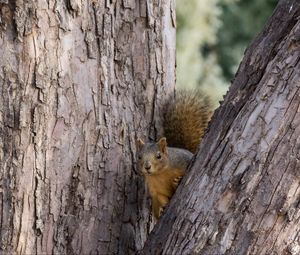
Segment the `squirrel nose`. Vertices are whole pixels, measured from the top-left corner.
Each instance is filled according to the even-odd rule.
[[[145,162],[145,165],[144,166],[146,170],[150,170],[151,166],[152,165],[148,162]]]

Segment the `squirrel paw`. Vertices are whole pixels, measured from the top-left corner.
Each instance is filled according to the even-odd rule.
[[[174,178],[173,183],[176,188],[179,184],[182,178],[182,176],[177,176],[179,177]]]
[[[159,217],[161,217],[161,216],[165,210],[166,206],[161,206],[159,209]]]

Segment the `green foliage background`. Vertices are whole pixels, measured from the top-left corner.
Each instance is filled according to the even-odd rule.
[[[190,88],[200,87],[211,97],[216,107],[219,101],[226,92],[246,49],[252,39],[262,30],[265,23],[268,18],[272,13],[278,1],[279,0],[188,0],[177,0],[177,86],[181,87]]]

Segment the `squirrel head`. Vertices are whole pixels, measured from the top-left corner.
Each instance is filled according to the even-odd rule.
[[[168,155],[166,137],[162,137],[157,143],[150,143],[152,142],[146,143],[142,141],[144,140],[138,139],[137,141],[138,153],[137,151],[138,159],[138,167],[143,174],[146,175],[152,175],[159,174],[159,173],[164,167],[168,165]]]

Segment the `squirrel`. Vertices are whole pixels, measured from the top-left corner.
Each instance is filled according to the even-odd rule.
[[[180,91],[177,96],[175,101],[168,101],[164,107],[163,125],[165,137],[160,138],[158,142],[149,142],[145,143],[142,139],[137,139],[138,163],[138,167],[143,174],[152,200],[152,212],[155,218],[159,218],[175,192],[180,181],[184,175],[189,164],[203,135],[211,116],[209,100],[203,96],[200,92],[188,91]],[[167,146],[167,138],[170,145],[174,147]]]

